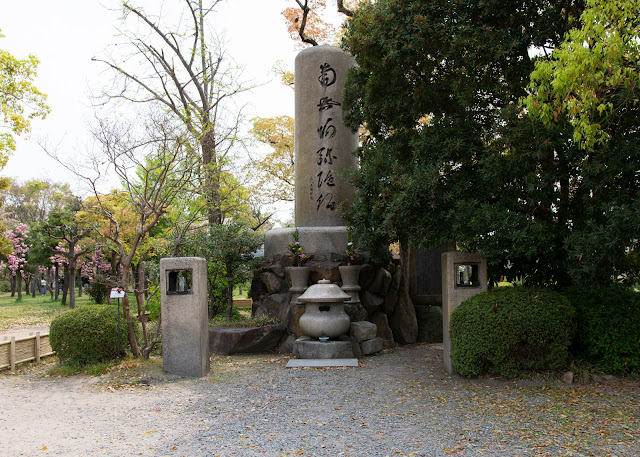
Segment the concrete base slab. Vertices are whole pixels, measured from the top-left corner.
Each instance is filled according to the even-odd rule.
[[[290,359],[285,368],[319,367],[357,367],[359,366],[357,358],[350,358],[348,359]]]
[[[335,226],[333,227],[298,227],[300,239],[300,243],[304,248],[305,254],[334,253],[343,253],[347,242],[347,226]],[[284,255],[288,253],[287,246],[293,242],[292,236],[295,229],[290,228],[278,229],[268,231],[265,235],[264,252],[265,257],[268,258],[277,254]]]
[[[294,349],[293,353],[301,359],[340,359],[353,358],[354,355],[351,341],[329,341],[325,342],[310,340],[297,340],[294,344]]]

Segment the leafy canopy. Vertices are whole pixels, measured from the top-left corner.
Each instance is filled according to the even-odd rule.
[[[640,98],[640,19],[638,15],[640,0],[587,0],[585,9],[581,16],[581,27],[572,29],[560,47],[554,50],[550,59],[541,59],[536,62],[535,70],[531,76],[530,93],[525,100],[526,106],[531,113],[547,124],[558,121],[559,116],[566,115],[574,128],[573,139],[584,147],[590,147],[608,142],[623,124],[624,118],[632,115],[637,118]]]
[[[45,118],[51,108],[45,103],[46,95],[39,91],[33,83],[37,75],[37,66],[39,62],[35,56],[30,55],[25,59],[18,59],[5,50],[0,49],[0,168],[3,168],[7,161],[10,153],[15,150],[15,140],[14,135],[28,134],[30,130],[30,121],[36,117]],[[0,37],[5,36],[0,33]]]

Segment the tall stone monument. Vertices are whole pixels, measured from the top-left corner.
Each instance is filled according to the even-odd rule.
[[[331,46],[314,46],[299,53],[295,61],[295,222],[300,234],[300,242],[304,247],[306,253],[313,254],[317,253],[344,252],[347,241],[347,229],[338,209],[341,203],[348,200],[353,192],[344,175],[346,171],[357,166],[356,156],[350,154],[358,147],[358,134],[350,132],[343,122],[344,113],[342,107],[344,85],[348,69],[356,64],[353,57],[339,48]],[[265,257],[287,253],[287,245],[292,243],[293,228],[269,231],[265,237]]]

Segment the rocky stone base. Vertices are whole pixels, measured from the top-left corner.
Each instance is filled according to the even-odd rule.
[[[345,303],[345,311],[349,316],[352,323],[365,322],[375,324],[375,334],[368,340],[381,339],[364,345],[365,351],[361,347],[364,340],[359,341],[350,331],[349,337],[359,346],[353,350],[356,356],[378,352],[377,348],[381,345],[383,349],[419,341],[442,342],[442,316],[439,306],[425,311],[414,306],[401,289],[402,281],[402,270],[398,261],[392,261],[383,266],[373,266],[366,255],[361,255],[358,261],[362,266],[359,278],[360,291],[359,295],[360,303],[353,304]],[[303,336],[298,322],[305,310],[305,305],[289,303],[290,297],[289,291],[290,285],[285,268],[293,265],[293,260],[285,255],[274,255],[266,258],[255,272],[251,289],[253,300],[252,314],[257,317],[266,316],[278,318],[283,324],[286,334],[282,340],[279,350],[286,352],[293,351],[293,341]],[[327,279],[341,286],[341,279],[338,267],[348,263],[345,254],[331,253],[312,254],[303,264],[311,268],[309,285],[317,283],[321,279]]]

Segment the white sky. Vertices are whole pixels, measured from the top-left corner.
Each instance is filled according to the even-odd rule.
[[[86,126],[91,116],[90,88],[97,90],[112,74],[105,70],[104,64],[90,61],[110,43],[114,43],[118,14],[107,10],[103,5],[117,8],[121,0],[28,0],[22,1],[0,0],[0,28],[5,37],[0,39],[0,47],[18,58],[24,58],[29,54],[35,55],[40,61],[36,86],[47,95],[51,113],[45,120],[33,120],[30,139],[17,138],[17,148],[1,174],[23,181],[36,178],[69,183],[73,188],[77,188],[73,177],[44,153],[38,143],[43,140],[56,147],[64,154],[80,150],[90,142]],[[249,119],[256,116],[268,117],[286,114],[293,116],[293,91],[283,86],[271,71],[276,61],[282,61],[292,69],[296,53],[295,44],[289,37],[281,12],[284,8],[294,4],[292,0],[226,0],[218,6],[216,14],[217,32],[224,32],[228,52],[244,69],[244,75],[258,84],[269,83],[252,91],[246,113]],[[155,3],[161,0],[138,0],[136,4]],[[166,0],[174,3],[182,0]]]

